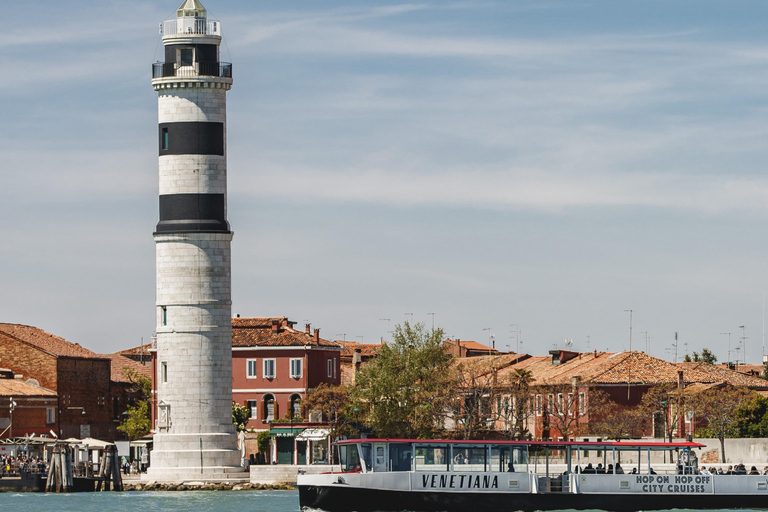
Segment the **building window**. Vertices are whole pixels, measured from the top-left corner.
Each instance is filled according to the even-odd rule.
[[[167,364],[167,362],[161,362],[161,382],[163,383],[167,383],[168,379]]]
[[[258,413],[258,401],[256,400],[248,400],[247,402],[247,406],[250,412],[250,418],[248,419],[257,419]]]
[[[580,392],[579,395],[579,415],[582,416],[586,415],[587,406],[586,401],[586,396],[584,392]]]
[[[161,129],[161,150],[168,150],[169,148],[169,136],[168,129],[169,128],[165,127]]]
[[[335,379],[337,376],[337,371],[336,358],[333,358],[333,378]]]
[[[54,407],[47,407],[46,410],[46,422],[47,424],[51,424],[55,423],[55,416],[56,408]]]
[[[161,316],[160,321],[162,326],[166,326],[167,324],[167,310],[166,306],[162,306],[160,307],[161,309],[160,314]]]
[[[263,359],[263,377],[267,379],[271,379],[275,378],[275,359]]]
[[[274,421],[276,412],[276,407],[274,397],[271,395],[265,395],[264,400],[264,421],[269,422]]]
[[[255,359],[248,359],[247,362],[247,378],[256,378],[257,376],[257,360]]]
[[[330,357],[327,361],[327,376],[328,378],[332,378],[333,376],[333,359],[330,359]]]
[[[295,359],[290,359],[290,377],[293,378],[297,378],[297,379],[302,377],[302,368],[303,360],[297,358]]]
[[[301,418],[301,396],[297,394],[291,396],[290,401],[290,412],[292,418]]]
[[[536,416],[541,416],[542,414],[542,395],[538,393],[535,397],[535,412]]]

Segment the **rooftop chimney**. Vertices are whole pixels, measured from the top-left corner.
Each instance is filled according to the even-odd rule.
[[[358,372],[360,369],[362,356],[361,355],[361,349],[359,348],[355,348],[354,351],[352,360],[355,372]]]
[[[677,383],[678,388],[682,389],[683,387],[684,389],[684,381],[683,372],[682,370],[678,370]]]
[[[314,329],[314,341],[318,344],[320,339],[319,335],[320,329]]]
[[[307,323],[306,325],[305,323],[305,332],[306,334],[310,334],[311,332],[311,324]]]
[[[271,322],[271,331],[274,333],[278,332],[280,324],[280,321],[277,319],[272,319]]]

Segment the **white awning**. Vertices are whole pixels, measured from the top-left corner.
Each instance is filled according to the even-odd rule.
[[[327,429],[321,428],[307,428],[295,438],[298,441],[318,441],[327,439],[331,432]]]

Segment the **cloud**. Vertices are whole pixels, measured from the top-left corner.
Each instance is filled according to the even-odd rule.
[[[255,178],[238,178],[239,186],[231,195],[279,198],[288,202],[292,200],[340,203],[369,203],[400,207],[464,208],[558,212],[572,208],[595,207],[648,207],[695,211],[707,215],[738,211],[768,215],[768,205],[765,200],[768,190],[768,183],[765,179],[710,175],[692,180],[690,176],[652,172],[640,174],[589,174],[561,173],[538,169],[514,169],[493,172],[478,170],[461,172],[453,171],[428,175],[378,169],[320,172],[313,169],[279,168],[260,173]],[[264,183],[281,183],[279,188],[264,187]]]

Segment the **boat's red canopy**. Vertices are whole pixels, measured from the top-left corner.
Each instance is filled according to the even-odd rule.
[[[638,449],[665,450],[685,448],[699,448],[707,446],[699,443],[685,441],[677,442],[657,442],[630,440],[626,441],[535,441],[511,440],[472,440],[414,439],[369,438],[367,439],[353,439],[341,440],[334,443],[341,445],[367,443],[407,443],[430,444],[475,445],[481,444],[496,445],[514,445],[555,449],[561,449],[566,447],[592,449],[606,449],[629,450]]]

